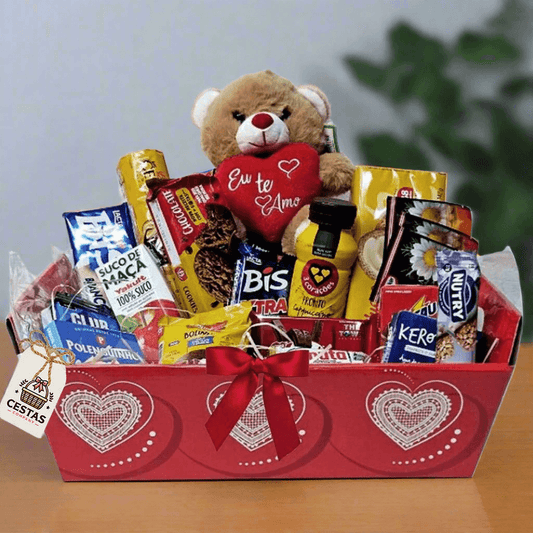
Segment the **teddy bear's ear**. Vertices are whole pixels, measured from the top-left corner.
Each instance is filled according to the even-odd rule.
[[[320,115],[322,119],[326,122],[330,117],[331,110],[329,102],[325,94],[318,88],[312,85],[303,85],[297,87],[297,91],[308,100],[313,105]]]
[[[198,95],[194,104],[191,115],[193,123],[198,127],[201,128],[204,120],[207,114],[208,109],[212,102],[217,98],[220,93],[220,90],[211,88],[212,89],[207,89]]]

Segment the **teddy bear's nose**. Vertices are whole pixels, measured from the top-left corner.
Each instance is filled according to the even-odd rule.
[[[271,115],[270,115],[266,113],[258,113],[253,117],[252,122],[253,126],[263,130],[268,128],[272,125],[274,121]]]

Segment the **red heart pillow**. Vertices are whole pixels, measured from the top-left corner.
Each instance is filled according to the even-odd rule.
[[[302,207],[310,203],[323,190],[319,175],[319,155],[315,149],[304,143],[289,144],[267,157],[260,157],[249,155],[239,155],[229,158],[219,165],[215,174],[218,182],[221,201],[235,216],[239,218],[250,231],[260,234],[268,242],[280,242],[286,227]]]

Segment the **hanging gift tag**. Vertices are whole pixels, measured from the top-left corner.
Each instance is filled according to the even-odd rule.
[[[66,382],[66,365],[72,354],[66,350],[51,348],[42,341],[29,341],[32,345],[19,355],[19,361],[0,404],[0,418],[36,437],[41,438],[52,414]]]

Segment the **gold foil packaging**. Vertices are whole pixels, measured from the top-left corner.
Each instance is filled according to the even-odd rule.
[[[357,206],[358,212],[355,225],[354,236],[358,246],[358,257],[353,271],[346,310],[346,319],[363,319],[373,311],[369,298],[382,264],[385,238],[385,224],[387,197],[392,196],[433,200],[445,200],[446,193],[447,177],[445,173],[396,169],[392,168],[365,166],[358,166],[355,171],[352,189],[352,202]]]
[[[122,192],[131,209],[134,221],[134,228],[138,244],[144,244],[160,257],[164,257],[163,247],[150,212],[146,202],[148,191],[147,180],[156,178],[161,179],[170,179],[163,153],[157,150],[146,149],[141,151],[131,153],[124,156],[118,161],[117,172]]]

